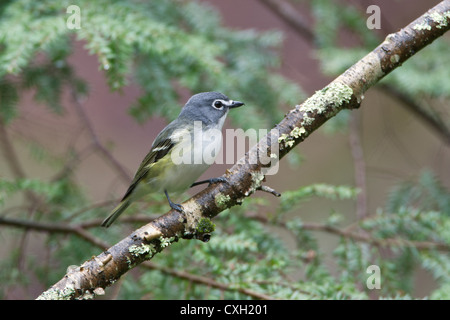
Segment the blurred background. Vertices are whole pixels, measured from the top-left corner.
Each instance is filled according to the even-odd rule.
[[[65,275],[66,267],[79,264],[102,250],[73,232],[53,232],[51,224],[81,226],[93,236],[112,245],[142,223],[145,211],[150,218],[168,211],[163,195],[152,195],[149,200],[135,205],[123,217],[137,217],[137,221],[120,221],[108,230],[97,227],[124,193],[157,133],[175,117],[187,99],[196,92],[217,90],[246,103],[245,108],[230,113],[225,128],[271,128],[288,112],[376,47],[387,36],[410,23],[440,1],[336,1],[253,0],[153,1],[149,3],[138,1],[97,2],[79,1],[80,29],[69,30],[67,20],[74,12],[66,12],[69,1],[17,1],[0,3],[0,239],[0,296],[4,299],[33,299]],[[258,193],[242,207],[229,209],[214,220],[217,230],[208,244],[182,240],[151,260],[154,266],[137,268],[107,292],[106,299],[182,299],[259,298],[258,294],[280,299],[363,299],[383,297],[408,298],[448,298],[450,290],[450,236],[448,231],[450,208],[450,178],[449,39],[446,35],[414,56],[366,94],[360,109],[341,113],[310,136],[282,161],[277,175],[267,177],[266,184],[283,194],[280,199]],[[381,290],[371,290],[366,287],[366,268],[373,263],[381,267]],[[380,29],[368,29],[366,9],[375,3],[380,10]],[[221,176],[230,165],[215,164],[204,174],[204,178]],[[204,276],[204,283],[174,275],[171,269]],[[245,295],[243,287],[256,294]],[[188,191],[191,196],[202,187]]]

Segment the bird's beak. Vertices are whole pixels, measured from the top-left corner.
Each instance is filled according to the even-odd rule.
[[[239,101],[232,101],[231,105],[229,106],[230,110],[231,108],[235,108],[240,107],[244,105],[244,103]]]

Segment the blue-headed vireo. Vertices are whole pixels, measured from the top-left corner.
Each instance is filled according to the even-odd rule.
[[[137,171],[132,182],[121,201],[108,217],[103,221],[102,226],[109,227],[132,202],[151,192],[164,192],[171,208],[181,212],[184,210],[181,205],[174,203],[170,200],[169,193],[180,193],[185,191],[191,186],[209,182],[212,183],[224,180],[216,178],[194,183],[212,163],[220,150],[222,143],[222,135],[221,131],[226,117],[230,109],[242,106],[243,102],[231,100],[223,94],[218,92],[206,92],[194,95],[187,102],[177,118],[164,128],[158,135],[152,145],[151,149],[142,162]]]

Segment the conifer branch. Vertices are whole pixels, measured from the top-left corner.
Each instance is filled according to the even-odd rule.
[[[386,94],[398,100],[402,106],[403,106],[415,115],[421,121],[427,125],[446,145],[450,145],[450,129],[444,124],[440,118],[428,111],[416,101],[406,93],[402,92],[394,86],[389,84],[380,84],[378,87]],[[310,26],[305,17],[299,13],[293,5],[284,0],[260,0],[260,2],[268,8],[288,25],[299,35],[306,40],[314,44],[317,40],[312,28]],[[387,21],[383,21],[383,26],[389,22]]]
[[[196,238],[207,242],[212,228],[211,219],[227,208],[240,204],[262,186],[265,176],[265,166],[260,160],[260,155],[270,156],[278,152],[278,159],[282,158],[298,144],[341,110],[358,108],[366,91],[416,53],[444,34],[450,27],[450,0],[445,0],[401,30],[387,36],[384,42],[338,77],[327,86],[293,109],[256,145],[225,174],[229,183],[221,183],[209,186],[182,204],[185,210],[185,214],[172,210],[137,230],[115,245],[76,268],[71,268],[65,276],[48,290],[40,295],[37,299],[71,299],[92,297],[96,293],[113,284],[125,273],[137,265],[151,258],[175,241]]]

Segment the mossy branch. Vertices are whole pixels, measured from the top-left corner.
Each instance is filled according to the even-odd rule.
[[[267,167],[261,160],[261,154],[271,158],[273,154],[278,154],[278,159],[282,158],[323,124],[342,110],[358,108],[364,97],[364,93],[376,83],[416,53],[434,41],[450,29],[450,0],[445,0],[401,30],[386,37],[385,41],[328,85],[301,104],[292,109],[273,129],[225,174],[228,182],[209,186],[182,204],[185,210],[185,214],[172,210],[137,230],[121,241],[100,254],[85,262],[79,267],[71,268],[63,278],[48,290],[40,295],[37,299],[66,299],[89,298],[111,285],[130,269],[144,261],[148,260],[175,241],[181,238],[198,238],[204,241],[206,219],[211,219],[227,208],[240,204],[257,190],[261,190]]]

